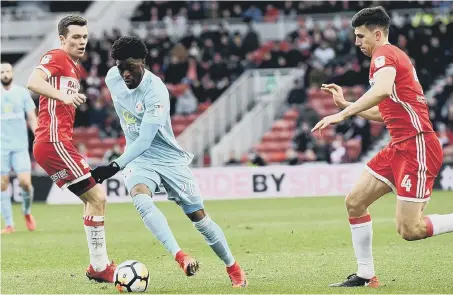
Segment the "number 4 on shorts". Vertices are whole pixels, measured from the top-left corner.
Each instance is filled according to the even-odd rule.
[[[401,187],[404,187],[408,193],[409,191],[410,193],[410,189],[412,185],[411,184],[411,179],[410,181],[409,176],[410,175],[406,174],[403,179],[401,183]]]

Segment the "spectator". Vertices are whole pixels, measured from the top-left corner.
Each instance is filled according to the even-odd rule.
[[[286,153],[286,163],[291,166],[300,164],[299,163],[298,156],[297,152],[294,149],[290,148],[289,148]]]
[[[300,79],[296,79],[294,82],[294,87],[290,92],[287,99],[287,104],[291,105],[295,104],[300,105],[306,102],[306,96],[305,89],[302,87],[302,83]]]
[[[267,165],[265,161],[258,152],[254,149],[252,149],[248,155],[248,162],[253,166],[265,166]]]
[[[243,52],[248,53],[254,51],[259,48],[260,42],[259,37],[257,33],[253,28],[252,23],[248,23],[248,30],[244,38],[243,37],[242,48]]]
[[[228,166],[236,166],[241,164],[242,163],[238,160],[237,160],[236,156],[236,152],[233,150],[230,151],[230,156],[228,161],[223,165]]]
[[[98,99],[93,103],[93,108],[89,110],[90,124],[92,126],[97,126],[99,129],[104,130],[105,126],[105,122],[107,117],[107,111],[104,107],[104,106],[103,102],[99,99]]]
[[[112,148],[106,151],[103,157],[104,162],[108,162],[109,163],[115,160],[120,157],[123,151],[122,150],[120,145],[119,144],[115,144]]]
[[[189,115],[196,112],[197,108],[197,100],[192,91],[190,87],[190,83],[188,80],[184,81],[185,87],[182,94],[181,95],[177,97],[176,104],[176,114],[185,115]]]
[[[256,22],[261,22],[263,17],[262,12],[261,10],[254,5],[253,4],[244,12],[243,17],[247,19],[250,19]]]
[[[344,145],[343,135],[337,135],[335,140],[332,143],[332,150],[330,154],[330,159],[331,163],[336,164],[344,163],[347,162],[347,158],[346,149]]]
[[[322,42],[320,45],[320,47],[316,48],[313,54],[314,54],[315,58],[321,62],[321,64],[325,66],[326,65],[332,60],[335,58],[335,52],[332,48],[328,46],[327,42]]]
[[[304,152],[309,149],[313,149],[313,142],[309,126],[306,122],[303,122],[300,128],[296,134],[292,141],[292,145],[295,150],[299,152]]]

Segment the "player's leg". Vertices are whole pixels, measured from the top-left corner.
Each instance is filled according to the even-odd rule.
[[[164,215],[154,203],[152,199],[153,193],[156,191],[157,185],[161,180],[159,175],[153,170],[148,167],[136,167],[128,166],[123,171],[126,187],[130,192],[135,207],[142,219],[145,225],[153,234],[181,266],[187,276],[192,276],[198,271],[198,262],[193,258],[183,252],[179,246],[172,232]]]
[[[22,199],[22,210],[28,230],[33,231],[36,227],[36,223],[34,218],[31,213],[31,207],[33,199],[33,192],[34,192],[31,180],[31,164],[29,155],[28,150],[25,149],[20,151],[14,152],[12,155],[12,164],[13,168],[17,175],[19,182],[20,191]]]
[[[113,276],[115,268],[115,264],[109,260],[107,255],[104,226],[106,201],[106,195],[101,186],[96,184],[95,180],[90,176],[90,167],[83,158],[78,153],[73,145],[69,142],[48,143],[36,142],[33,149],[34,157],[38,163],[61,189],[68,189],[77,196],[84,202],[84,215],[83,219],[88,245],[90,261],[90,265],[87,270],[86,274],[88,278],[101,282],[113,282]]]
[[[14,226],[12,207],[11,200],[11,196],[8,192],[9,180],[9,174],[11,166],[10,161],[10,152],[5,150],[0,150],[1,156],[1,213],[4,219],[5,223],[5,227],[1,233],[6,234],[12,233],[15,231]]]
[[[203,202],[199,188],[192,173],[187,166],[180,166],[178,167],[163,167],[159,170],[170,199],[177,202],[191,221],[196,229],[203,235],[207,243],[218,257],[225,263],[227,271],[234,287],[247,287],[247,280],[244,272],[234,258],[229,247],[223,231],[210,217],[204,210]]]
[[[423,213],[431,194],[435,180],[440,170],[442,163],[442,150],[438,139],[433,134],[420,135],[416,136],[413,143],[407,143],[398,154],[398,178],[397,182],[398,186],[398,195],[396,215],[397,232],[406,240],[411,241],[418,240],[446,233],[453,232],[453,214],[434,214],[423,217]]]
[[[81,198],[85,202],[84,225],[88,245],[90,260],[90,265],[87,270],[86,274],[89,279],[93,279],[99,282],[113,282],[113,275],[116,267],[113,261],[108,258],[106,243],[104,223],[105,219],[106,200],[106,196],[105,192],[100,185],[96,184],[92,177],[89,177],[69,186],[68,189]]]
[[[394,188],[392,172],[390,167],[387,163],[388,150],[384,150],[379,153],[369,162],[360,178],[346,198],[345,203],[348,214],[354,251],[357,261],[358,269],[356,274],[351,275],[343,282],[329,285],[333,287],[350,287],[363,286],[378,287],[379,284],[375,275],[374,262],[372,251],[372,242],[373,234],[371,217],[367,209],[371,204]]]

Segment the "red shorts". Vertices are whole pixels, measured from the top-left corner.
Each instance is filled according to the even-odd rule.
[[[374,176],[389,185],[397,195],[398,199],[414,202],[424,202],[429,200],[431,194],[435,179],[441,169],[443,157],[442,147],[435,133],[423,133],[399,143],[394,144],[390,144],[381,151],[367,163],[367,170]]]
[[[64,189],[69,186],[91,177],[90,167],[84,158],[77,151],[70,141],[66,141],[64,142],[35,142],[33,148],[33,154],[36,161],[46,172],[50,177],[60,188]],[[96,182],[92,181],[85,188],[81,189],[82,193],[86,192],[94,186]]]

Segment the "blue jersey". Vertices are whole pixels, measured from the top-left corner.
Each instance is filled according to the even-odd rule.
[[[25,114],[36,109],[35,104],[31,97],[29,91],[25,88],[15,84],[12,84],[9,90],[2,88],[1,99],[1,126],[2,124],[1,133],[1,149],[6,150],[13,150],[28,149],[28,136],[27,125],[25,117]]]
[[[131,162],[134,164],[155,165],[170,165],[174,166],[183,165],[189,165],[194,156],[182,149],[177,143],[171,126],[169,94],[167,88],[160,78],[149,71],[145,69],[145,73],[139,86],[134,89],[129,89],[124,82],[116,66],[109,70],[105,79],[106,84],[111,94],[115,109],[120,119],[121,126],[124,132],[126,139],[126,149],[139,135],[139,131],[142,121],[147,123],[158,124],[160,127],[149,148],[140,156]]]

